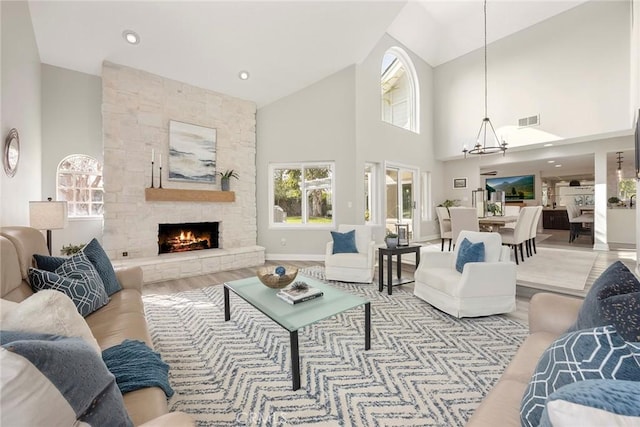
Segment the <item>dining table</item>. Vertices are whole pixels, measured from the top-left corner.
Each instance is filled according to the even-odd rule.
[[[490,216],[478,218],[478,222],[480,231],[496,231],[500,228],[508,224],[516,223],[518,219],[518,215],[502,216],[497,215],[495,216]],[[446,218],[442,221],[445,223],[450,223],[450,218]]]

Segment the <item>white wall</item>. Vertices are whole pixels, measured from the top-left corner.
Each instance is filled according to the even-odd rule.
[[[42,193],[44,198],[51,197],[56,201],[56,184],[57,168],[61,160],[72,154],[83,154],[91,156],[103,164],[102,121],[102,83],[100,77],[44,64],[42,68]],[[97,219],[72,219],[65,229],[52,231],[52,252],[55,256],[63,245],[88,243],[94,237],[101,241],[102,237],[102,218]]]
[[[258,151],[257,155],[258,187],[258,244],[265,247],[269,258],[298,258],[311,257],[322,258],[326,242],[330,240],[329,230],[286,230],[269,228],[268,217],[272,204],[268,199],[268,164],[272,162],[329,160],[336,162],[336,204],[334,208],[336,223],[359,224],[364,223],[364,162],[379,163],[382,167],[385,160],[418,167],[422,171],[431,171],[434,182],[434,201],[441,195],[441,164],[434,159],[432,138],[433,124],[432,68],[407,50],[415,66],[420,83],[421,108],[419,117],[421,134],[417,134],[381,121],[380,85],[380,71],[383,54],[392,46],[402,46],[386,34],[362,63],[340,71],[298,92],[259,109],[257,116]],[[437,234],[436,221],[421,223],[421,234]],[[378,242],[383,240],[383,224],[374,228]],[[383,187],[377,196],[384,197]],[[282,238],[286,239],[286,246],[281,245]]]
[[[337,223],[354,223],[356,219],[355,208],[348,208],[348,201],[355,201],[352,184],[356,179],[355,158],[355,67],[351,66],[302,90],[259,109],[257,113],[257,159],[258,245],[265,247],[268,256],[275,254],[322,254],[326,243],[330,238],[329,229],[316,230],[286,230],[269,228],[269,210],[273,205],[273,201],[268,200],[268,163],[307,161],[335,161],[335,178],[336,182],[334,216]],[[286,246],[281,245],[281,239],[286,239]]]
[[[0,194],[2,202],[0,208],[0,225],[29,225],[28,201],[41,199],[41,104],[40,81],[40,61],[27,2],[15,2],[1,1],[0,5],[1,23],[1,99],[0,125],[2,146],[4,150],[4,140],[10,129],[14,128],[18,129],[20,140],[20,157],[17,172],[13,178],[9,178],[2,169],[0,173]]]
[[[517,118],[540,114],[540,130],[565,138],[593,135],[629,129],[630,119],[630,34],[630,3],[591,1],[488,46],[488,114],[496,128],[517,125]],[[436,104],[436,154],[439,160],[461,156],[462,145],[473,146],[484,113],[483,50],[480,49],[435,68],[434,80]]]

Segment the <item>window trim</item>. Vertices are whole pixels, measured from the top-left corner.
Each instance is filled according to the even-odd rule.
[[[405,50],[397,46],[392,46],[384,52],[383,57],[388,54],[394,55],[400,62],[404,68],[409,86],[408,105],[409,129],[404,128],[384,120],[384,111],[382,107],[382,93],[380,80],[378,86],[380,93],[381,100],[380,104],[381,108],[380,115],[381,121],[396,127],[420,134],[420,90],[419,81],[415,67],[412,60]]]
[[[328,230],[335,229],[336,225],[336,170],[334,161],[303,161],[300,162],[269,163],[268,170],[268,195],[269,229],[297,229]],[[275,169],[299,169],[312,168],[315,167],[329,167],[331,171],[331,183],[332,219],[331,223],[321,224],[299,223],[301,224],[285,223],[278,223],[274,222],[274,200],[275,196],[274,181],[274,173]],[[306,201],[301,207],[302,215],[306,215]]]

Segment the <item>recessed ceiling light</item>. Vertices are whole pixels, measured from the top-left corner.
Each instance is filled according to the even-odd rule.
[[[555,160],[548,160],[548,163],[553,164],[551,163],[555,163]]]
[[[135,32],[131,30],[124,30],[122,34],[123,38],[130,44],[134,45],[139,44],[140,40],[140,39],[139,35]]]
[[[244,70],[239,72],[238,77],[242,80],[248,80],[250,76],[249,72]]]
[[[560,164],[556,164],[555,167],[558,167],[556,168],[561,167],[563,166]]]
[[[549,147],[553,145],[552,143],[548,143],[544,144],[544,147]]]

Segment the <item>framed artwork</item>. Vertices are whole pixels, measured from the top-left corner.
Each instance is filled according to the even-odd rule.
[[[171,120],[169,124],[169,159],[168,163],[169,175],[169,180],[212,183],[216,183],[216,129]]]
[[[466,189],[467,187],[467,179],[466,177],[464,178],[454,178],[453,181],[453,188],[456,189]]]

